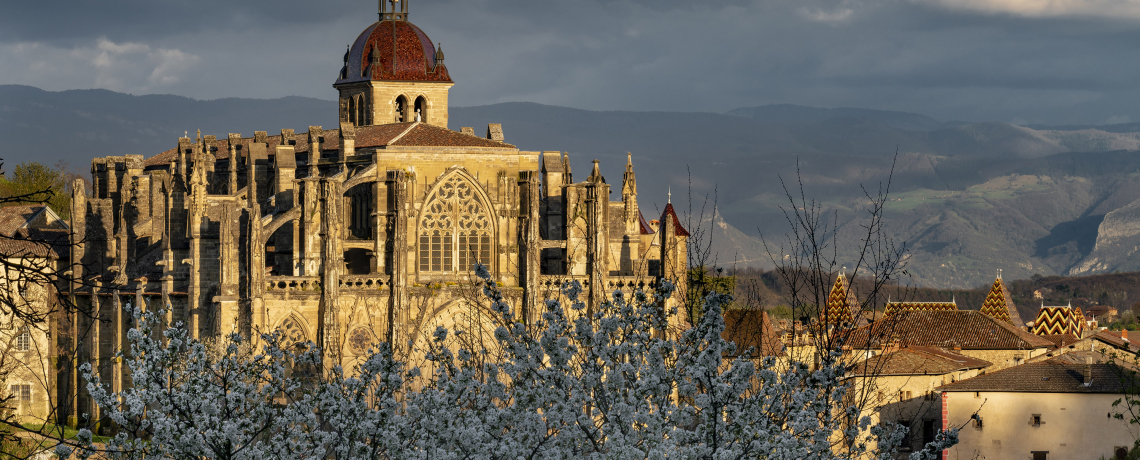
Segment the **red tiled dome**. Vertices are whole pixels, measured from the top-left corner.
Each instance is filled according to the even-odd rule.
[[[346,62],[335,85],[372,80],[397,81],[419,81],[452,82],[444,64],[442,52],[438,53],[430,38],[420,29],[408,21],[386,21],[372,24],[360,34],[346,55]],[[379,50],[379,63],[380,71],[376,72],[371,69],[374,50]],[[392,47],[394,37],[396,46]]]

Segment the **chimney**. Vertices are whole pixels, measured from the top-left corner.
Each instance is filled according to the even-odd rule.
[[[1121,337],[1124,341],[1128,342],[1129,341],[1128,336],[1128,331],[1127,329],[1123,329],[1121,332]]]
[[[504,142],[504,136],[501,124],[488,124],[487,139],[495,141]]]
[[[1085,363],[1084,371],[1082,375],[1082,382],[1084,386],[1090,386],[1092,381],[1092,371],[1091,367],[1093,362],[1093,357],[1087,356],[1085,359],[1086,365]]]

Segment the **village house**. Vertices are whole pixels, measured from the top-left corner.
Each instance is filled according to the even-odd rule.
[[[17,421],[31,424],[48,422],[56,402],[56,344],[52,332],[59,325],[53,311],[58,308],[49,276],[67,264],[59,261],[60,244],[67,241],[68,225],[46,205],[21,205],[0,208],[0,249],[6,258],[0,266],[0,300],[9,307],[0,317],[0,380],[2,397],[10,398],[1,410],[11,410]],[[25,316],[14,315],[12,310],[20,310]]]
[[[943,452],[943,458],[949,460],[984,458],[1023,458],[1036,460],[1069,459],[1124,458],[1140,435],[1140,426],[1131,424],[1126,412],[1124,421],[1114,418],[1113,402],[1120,398],[1132,378],[1121,367],[1103,362],[1096,352],[1073,352],[1041,362],[1021,365],[953,383],[940,387],[942,412],[941,429],[960,427],[959,443]]]

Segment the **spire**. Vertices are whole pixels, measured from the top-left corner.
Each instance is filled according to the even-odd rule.
[[[1012,297],[1001,276],[1001,270],[998,269],[996,278],[992,287],[982,305],[980,312],[996,319],[1008,322],[1017,327],[1021,327],[1024,323],[1017,310],[1013,302]]]
[[[569,160],[568,153],[563,156],[563,168],[565,172],[564,181],[565,184],[569,184],[573,183],[572,176],[572,172]]]
[[[623,183],[622,190],[623,196],[627,196],[636,195],[636,180],[632,162],[632,154],[627,152],[627,163],[625,171],[623,175]]]
[[[825,310],[822,313],[822,321],[829,324],[848,323],[852,322],[854,313],[858,311],[858,305],[843,272],[845,268],[839,273],[828,298]]]
[[[435,63],[436,67],[444,65],[444,54],[442,50],[442,44],[438,42],[437,47],[435,54]]]
[[[671,204],[671,185],[668,189],[667,204]]]
[[[591,173],[587,180],[593,183],[605,183],[604,177],[601,175],[600,171],[599,160],[595,159],[593,161],[593,168]]]

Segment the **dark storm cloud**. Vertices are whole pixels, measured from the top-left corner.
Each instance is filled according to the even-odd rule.
[[[823,0],[771,1],[591,0],[569,1],[501,0],[412,0],[411,19],[444,47],[453,79],[452,104],[471,105],[510,101],[530,101],[592,109],[715,111],[772,103],[867,107],[922,112],[939,118],[1039,122],[1095,122],[1140,118],[1140,10],[1127,0]],[[345,46],[375,18],[375,1],[144,1],[24,2],[7,4],[0,25],[0,83],[24,83],[52,89],[99,87],[136,93],[166,92],[201,98],[301,95],[330,99],[336,96],[330,86]]]
[[[287,26],[327,24],[344,16],[349,9],[358,6],[361,2],[348,0],[323,0],[319,2],[300,0],[256,1],[192,0],[114,0],[93,2],[89,0],[62,0],[58,1],[6,1],[4,7],[4,14],[0,16],[0,40],[66,42],[106,36],[118,40],[147,40],[171,35],[205,33],[237,29],[276,29],[284,31]]]

